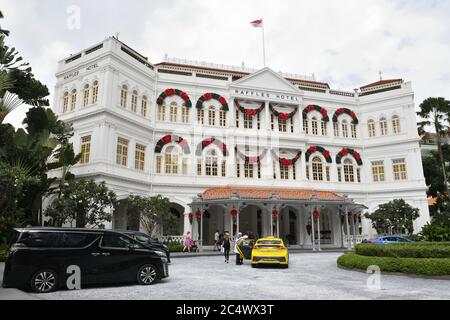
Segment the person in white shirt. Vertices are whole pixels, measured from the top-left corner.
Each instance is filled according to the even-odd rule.
[[[235,242],[235,245],[234,249],[236,256],[236,265],[241,265],[243,264],[243,260],[240,253],[239,253],[238,249],[238,245],[241,240],[249,238],[247,237],[249,236],[245,235],[243,237],[241,232],[239,232],[237,238]]]
[[[216,250],[220,250],[219,243],[219,232],[217,229],[214,235],[214,251]]]

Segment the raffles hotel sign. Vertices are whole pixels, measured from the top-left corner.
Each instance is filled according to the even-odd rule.
[[[238,97],[241,98],[257,98],[262,99],[260,98],[271,100],[277,100],[285,102],[289,102],[293,103],[300,102],[300,98],[296,96],[266,91],[253,90],[239,89],[234,89],[233,91],[233,95]]]

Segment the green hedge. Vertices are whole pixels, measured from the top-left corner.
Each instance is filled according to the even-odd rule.
[[[378,245],[370,244],[358,244],[355,248],[355,253],[364,256],[411,258],[450,258],[450,243],[429,243],[423,242],[425,243],[399,244]]]
[[[402,258],[380,257],[361,256],[354,253],[346,253],[338,258],[337,263],[340,266],[353,269],[367,270],[368,267],[375,265],[379,267],[382,272],[396,272],[408,274],[412,274],[432,276],[450,276],[450,259],[446,258],[442,259],[434,258],[430,259],[424,258]]]
[[[183,245],[175,242],[167,242],[165,243],[168,247],[170,252],[182,252],[184,247]]]

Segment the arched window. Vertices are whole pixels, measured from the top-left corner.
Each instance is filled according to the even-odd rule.
[[[185,123],[189,123],[189,116],[190,108],[185,106],[182,106],[182,122]]]
[[[166,174],[175,174],[175,175],[179,173],[179,163],[180,155],[178,149],[174,146],[171,146],[167,147],[164,153],[165,171]]]
[[[141,107],[141,115],[144,117],[148,116],[147,115],[148,104],[148,100],[147,96],[143,96],[142,98]]]
[[[344,181],[347,182],[355,182],[354,168],[354,164],[353,163],[350,159],[346,159],[344,162],[343,169],[344,167]]]
[[[371,119],[368,122],[368,133],[369,137],[375,137],[376,133],[375,132],[375,121]]]
[[[218,157],[215,149],[211,149],[211,150],[207,152],[205,160],[205,172],[206,176],[218,176],[219,165],[218,164]]]
[[[77,94],[77,90],[75,89],[73,89],[71,93],[71,111],[74,111],[76,107]]]
[[[393,130],[394,134],[399,134],[400,132],[400,120],[398,116],[396,115],[395,114],[392,118],[392,122]]]
[[[84,87],[83,92],[83,107],[86,107],[89,103],[89,90],[90,92],[89,86],[87,83]]]
[[[64,93],[63,102],[63,113],[67,112],[68,111],[69,99],[69,93],[67,91]]]
[[[227,114],[225,110],[220,110],[219,113],[220,126],[222,127],[226,127],[226,116]]]
[[[98,100],[99,85],[98,81],[94,81],[93,85],[92,94],[92,104],[96,104]]]
[[[311,123],[312,133],[314,135],[318,135],[318,122],[316,117],[314,117],[311,119]]]
[[[132,93],[131,106],[131,111],[133,112],[137,112],[137,105],[138,97],[138,93],[135,89]]]
[[[328,135],[327,126],[328,123],[327,122],[322,120],[321,122],[321,126],[322,136],[326,136]]]
[[[344,138],[348,138],[348,125],[347,120],[343,120],[342,123],[342,135]]]
[[[121,91],[121,95],[120,106],[124,108],[128,107],[127,106],[128,89],[129,88],[125,85],[123,85]]]
[[[216,111],[214,107],[215,106],[210,106],[208,110],[208,124],[211,126],[215,126],[216,120]]]
[[[178,106],[176,102],[172,102],[170,106],[170,121],[173,122],[177,122]]]
[[[387,135],[388,133],[387,125],[387,121],[386,118],[382,117],[380,120],[380,129],[381,135]]]
[[[323,171],[324,168],[322,160],[320,157],[314,157],[312,161],[312,176],[314,181],[324,181],[324,176]]]

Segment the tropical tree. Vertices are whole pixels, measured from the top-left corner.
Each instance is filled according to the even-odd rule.
[[[149,235],[154,236],[157,231],[159,226],[166,226],[175,223],[176,218],[170,211],[170,204],[169,199],[159,195],[152,197],[145,197],[132,195],[127,198],[127,215],[138,219],[141,224]]]
[[[46,208],[45,215],[51,218],[50,225],[57,226],[61,226],[66,223],[73,224],[78,228],[90,227],[99,228],[105,228],[104,222],[111,222],[113,209],[117,205],[117,201],[115,193],[109,190],[104,182],[97,183],[92,179],[79,179],[77,180],[68,180],[60,192],[60,197],[57,198]]]
[[[2,29],[0,25],[0,35],[4,35],[8,36],[9,35],[9,31],[7,30]],[[4,17],[2,12],[0,10],[0,19],[3,19]]]
[[[413,232],[413,223],[419,216],[419,209],[413,207],[408,204],[402,199],[394,199],[394,200],[384,204],[379,205],[378,209],[371,213],[366,213],[365,217],[371,220],[373,228],[377,230],[378,234],[383,234],[396,233],[396,234],[403,233],[406,229],[411,235]]]
[[[443,172],[440,165],[440,158],[438,152],[433,150],[428,153],[422,158],[422,163],[427,187],[428,185],[427,195],[435,197],[441,194],[446,192],[446,189],[444,181]],[[442,146],[444,161],[446,164],[450,163],[450,145],[444,144]],[[450,172],[450,168],[449,165],[446,165],[446,172]]]
[[[449,131],[450,102],[444,98],[440,97],[438,98],[429,98],[422,102],[420,106],[420,110],[417,114],[425,120],[418,123],[420,130],[422,130],[426,126],[433,126],[436,134],[436,140],[438,151],[440,168],[441,168],[445,189],[450,200],[450,195],[447,175],[446,171],[443,151],[442,146],[442,136],[447,135]]]

